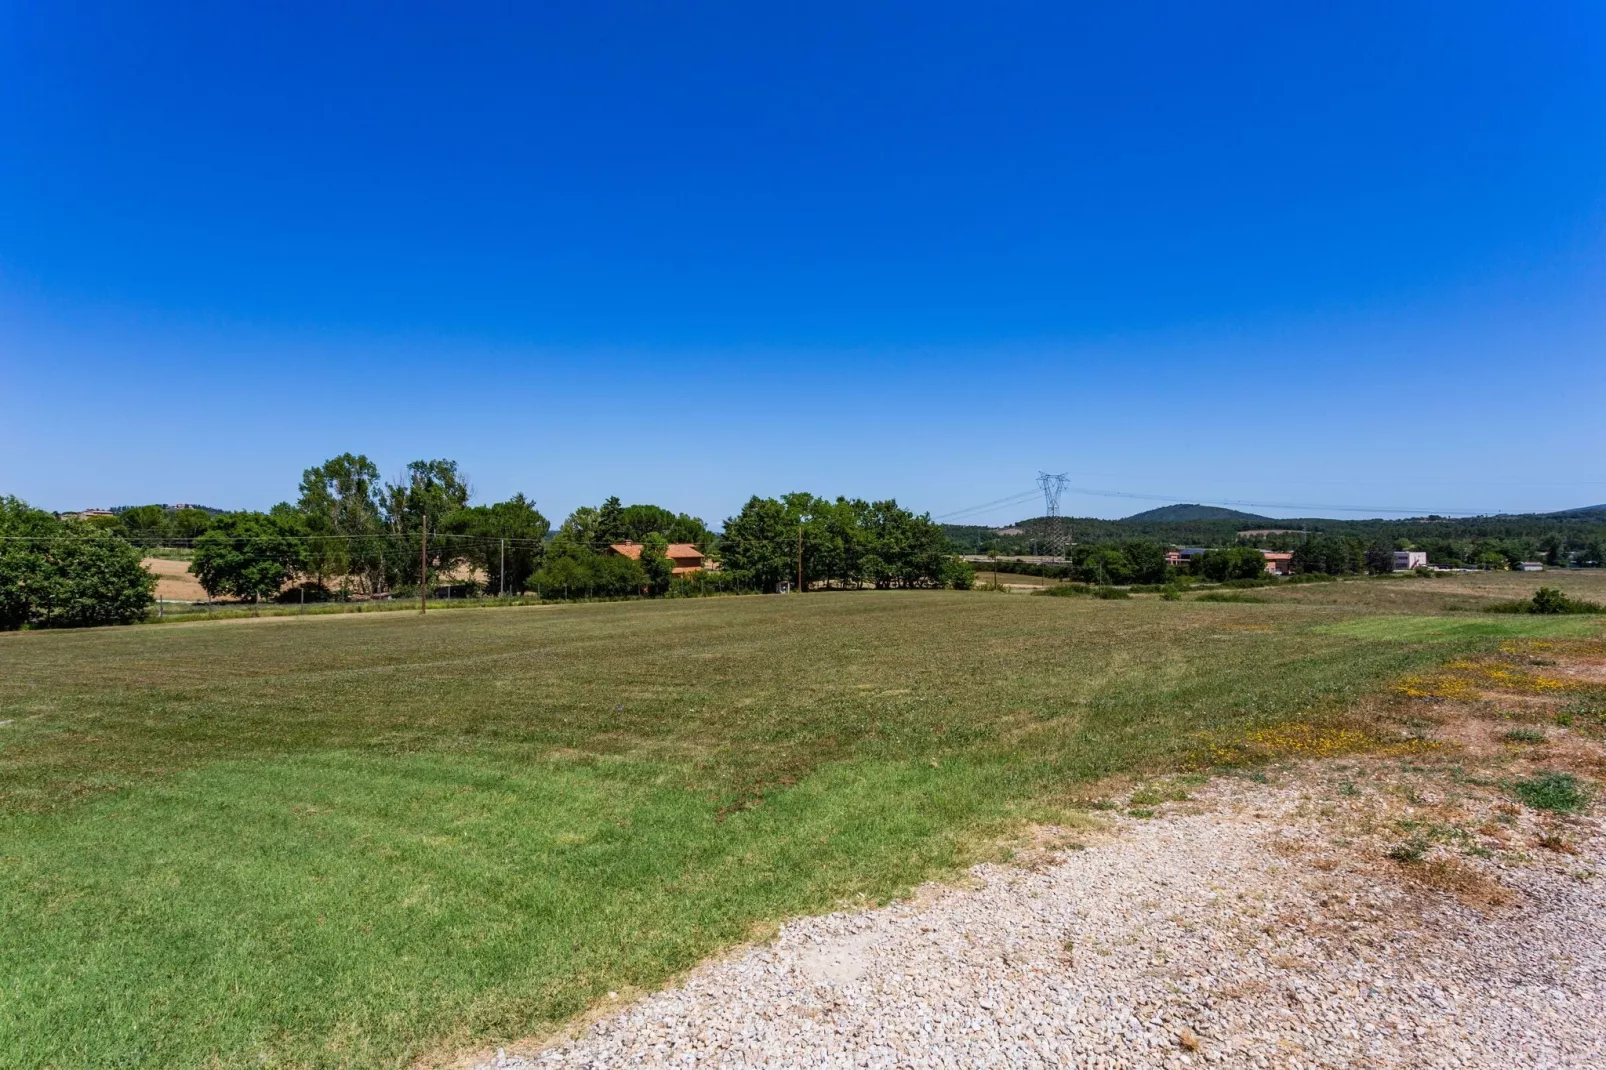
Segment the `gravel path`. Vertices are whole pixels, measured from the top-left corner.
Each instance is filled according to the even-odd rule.
[[[1547,820],[1504,804],[1498,794],[1403,788],[1392,767],[1354,763],[1267,785],[1223,779],[1151,821],[1118,816],[1083,849],[1041,857],[1023,867],[978,866],[970,888],[928,888],[910,901],[861,914],[836,914],[791,922],[774,941],[698,968],[673,989],[642,999],[560,1045],[522,1056],[500,1053],[483,1067],[749,1066],[912,1067],[941,1066],[1606,1066],[1606,879],[1596,879],[1606,846],[1593,819]],[[1405,821],[1436,817],[1459,832],[1415,864],[1392,861],[1384,853]],[[1546,831],[1562,837],[1562,851],[1533,846]]]

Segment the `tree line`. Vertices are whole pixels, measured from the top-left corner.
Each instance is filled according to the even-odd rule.
[[[137,506],[86,519],[64,518],[31,508],[12,497],[0,501],[0,628],[120,623],[141,619],[152,603],[155,578],[141,566],[142,553],[182,546],[191,572],[210,597],[254,602],[411,594],[447,583],[471,593],[522,594],[532,590],[553,598],[698,595],[731,591],[770,591],[801,576],[805,589],[969,587],[972,570],[956,559],[939,526],[890,500],[828,499],[807,493],[751,498],[718,534],[697,517],[649,504],[624,505],[617,496],[573,511],[556,530],[524,493],[490,504],[471,504],[471,484],[456,462],[444,459],[413,461],[391,482],[365,454],[345,453],[303,471],[296,498],[259,512]],[[668,553],[672,544],[690,544],[717,569],[677,577]],[[609,551],[628,542],[640,547],[633,557]]]
[[[1229,520],[1141,521],[1065,518],[1061,522],[1081,546],[1118,545],[1137,538],[1172,545],[1222,547],[1239,544],[1293,552],[1310,539],[1342,538],[1359,544],[1362,554],[1398,550],[1426,551],[1431,564],[1447,567],[1504,568],[1535,559],[1553,567],[1600,567],[1606,560],[1606,511],[1587,511],[1572,515],[1540,515],[1464,518],[1433,517],[1411,520],[1366,520],[1296,519],[1263,521],[1266,530],[1239,535],[1245,524]],[[957,552],[1008,555],[1051,553],[1047,518],[1035,518],[1012,525],[1022,533],[1002,535],[993,529],[974,525],[943,526]]]

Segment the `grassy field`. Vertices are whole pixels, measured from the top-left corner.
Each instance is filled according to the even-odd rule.
[[[1451,613],[1453,606],[1529,594],[1541,579],[1366,582],[1271,590],[1261,604],[1066,599],[972,593],[897,592],[540,607],[467,613],[285,618],[0,637],[0,1061],[9,1066],[383,1066],[546,1030],[613,992],[647,988],[785,915],[889,896],[962,863],[1012,823],[1058,812],[1106,774],[1169,770],[1267,723],[1336,714],[1405,673],[1511,635],[1598,632],[1601,621]],[[1562,577],[1574,595],[1600,597],[1598,580]]]

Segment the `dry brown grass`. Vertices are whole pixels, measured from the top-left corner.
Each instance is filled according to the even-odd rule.
[[[1514,892],[1481,871],[1451,857],[1437,857],[1418,863],[1405,864],[1398,867],[1407,880],[1421,887],[1449,895],[1464,905],[1481,910],[1499,909],[1515,902]]]

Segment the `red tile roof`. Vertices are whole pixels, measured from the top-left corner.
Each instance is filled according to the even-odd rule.
[[[673,560],[681,560],[694,558],[701,562],[704,556],[693,544],[676,543],[667,545],[666,556]],[[623,556],[639,560],[642,550],[642,545],[638,543],[627,542],[609,546],[612,551]]]

